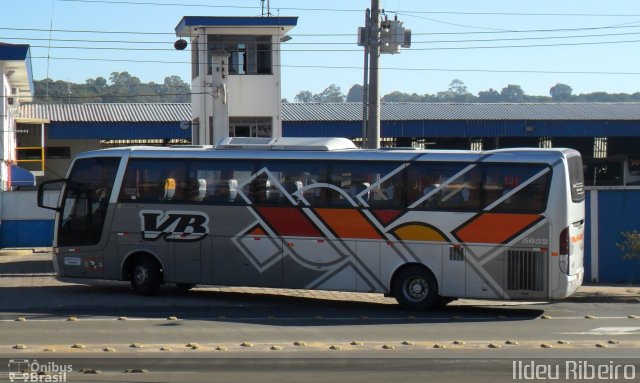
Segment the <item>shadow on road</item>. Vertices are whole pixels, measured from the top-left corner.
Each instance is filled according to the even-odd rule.
[[[430,311],[408,311],[388,302],[366,302],[350,299],[341,300],[293,296],[272,288],[265,293],[251,293],[204,289],[186,292],[172,287],[163,287],[158,296],[144,297],[133,294],[126,282],[109,282],[109,284],[95,286],[79,285],[0,287],[0,300],[7,303],[0,306],[0,319],[11,319],[21,315],[31,318],[45,318],[70,316],[85,317],[96,317],[165,318],[172,315],[182,319],[192,319],[249,323],[263,323],[267,321],[276,321],[277,325],[292,326],[318,326],[347,325],[353,322],[361,325],[387,323],[391,324],[505,321],[522,321],[534,319],[542,315],[543,310],[517,307],[504,308],[487,306],[453,305]]]
[[[0,263],[0,277],[11,277],[13,273],[19,275],[22,274],[33,274],[52,273],[54,272],[52,262],[50,259],[43,259],[39,260],[16,261]]]

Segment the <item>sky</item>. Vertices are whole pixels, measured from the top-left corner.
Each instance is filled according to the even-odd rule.
[[[397,90],[408,93],[431,94],[446,90],[453,79],[461,79],[472,94],[491,88],[500,90],[510,84],[518,84],[528,95],[548,95],[550,87],[560,82],[571,86],[575,94],[599,91],[632,93],[640,91],[640,2],[635,0],[531,0],[452,0],[445,2],[422,0],[379,0],[389,18],[397,16],[412,33],[412,46],[395,55],[386,54],[381,56],[380,95]],[[109,77],[110,73],[126,71],[146,82],[162,82],[166,76],[177,75],[187,82],[190,78],[190,50],[180,51],[173,50],[174,29],[183,16],[261,16],[261,0],[17,0],[5,3],[0,14],[0,42],[30,44],[34,80],[47,78],[83,83],[90,78]],[[370,0],[326,0],[314,2],[307,0],[270,0],[272,15],[299,16],[298,25],[289,33],[293,39],[282,46],[282,97],[292,100],[303,89],[317,94],[331,84],[337,84],[345,94],[353,84],[362,84],[363,51],[356,44],[357,27],[364,25],[364,10],[372,4]]]

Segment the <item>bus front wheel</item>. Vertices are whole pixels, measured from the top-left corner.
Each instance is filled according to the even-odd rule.
[[[134,262],[131,277],[131,285],[135,293],[142,295],[148,296],[156,294],[162,281],[162,276],[160,267],[156,261],[146,257],[142,257]]]
[[[394,278],[392,287],[394,296],[397,301],[403,308],[415,310],[426,310],[436,308],[440,303],[440,297],[438,294],[438,289],[437,282],[433,274],[428,269],[416,266],[412,266],[400,270]]]

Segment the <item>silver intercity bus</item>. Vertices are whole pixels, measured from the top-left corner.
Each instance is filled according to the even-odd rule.
[[[337,138],[226,138],[217,147],[201,146],[115,148],[82,153],[74,159],[66,179],[42,183],[39,190],[38,206],[57,210],[54,240],[54,267],[60,278],[129,280],[136,293],[155,294],[161,284],[172,283],[187,290],[197,284],[374,292],[394,296],[403,307],[422,309],[434,308],[459,297],[493,299],[557,299],[569,296],[581,285],[583,277],[584,190],[581,154],[571,149],[505,149],[481,152],[438,150],[360,150],[349,140]],[[52,183],[63,183],[58,206],[43,206],[43,191]]]

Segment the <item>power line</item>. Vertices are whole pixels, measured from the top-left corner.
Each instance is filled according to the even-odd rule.
[[[33,41],[45,41],[68,42],[78,42],[101,43],[106,43],[129,44],[162,44],[166,45],[169,44],[173,45],[173,41],[147,41],[125,40],[105,40],[83,39],[70,39],[48,38],[17,37],[0,37],[0,40],[10,40]]]
[[[101,4],[128,5],[174,6],[177,7],[197,7],[223,9],[245,9],[260,10],[261,8],[257,6],[224,5],[198,4],[172,3],[163,3],[159,2],[143,1],[111,0],[56,0],[63,2],[95,3]],[[309,8],[287,7],[276,7],[280,10],[297,11],[307,11],[340,12],[363,12],[363,9],[349,9],[327,8]]]
[[[379,67],[383,70],[408,71],[422,71],[445,72],[469,72],[492,73],[521,73],[544,74],[563,74],[586,75],[640,75],[640,72],[622,72],[600,71],[558,71],[536,70],[512,70],[490,69],[463,69],[441,68],[419,68],[397,67]],[[190,64],[190,62],[182,61],[167,61],[145,60],[117,59],[77,58],[79,57],[51,57],[51,59],[58,60],[85,61],[127,62],[142,63],[175,64]],[[287,68],[301,68],[324,69],[351,69],[362,70],[362,66],[336,66],[314,65],[294,65],[288,64],[286,65],[272,65]],[[47,57],[39,56],[33,56],[32,59],[44,59]]]
[[[428,51],[451,50],[466,50],[489,49],[535,48],[546,47],[577,46],[638,43],[640,40],[619,40],[617,41],[601,41],[583,42],[561,43],[539,44],[515,45],[476,46],[452,47],[442,47],[412,48],[405,51]],[[110,47],[63,46],[45,46],[33,45],[33,48],[67,49],[90,50],[147,51],[169,51],[179,53],[179,51],[167,48],[132,48]],[[281,52],[300,52],[309,53],[314,52],[318,53],[329,52],[361,52],[362,50],[357,48],[351,49],[333,49],[329,48],[325,49],[316,48],[314,49],[277,49]],[[255,52],[271,52],[271,49],[256,49]],[[490,42],[493,40],[477,40]]]
[[[386,13],[422,14],[463,15],[486,16],[521,16],[544,17],[556,16],[559,17],[640,17],[640,14],[592,13],[547,13],[525,12],[476,12],[454,11],[424,11],[402,10],[404,11],[384,9]],[[260,6],[221,5],[216,5],[197,3],[186,4],[184,3],[170,3],[146,1],[114,0],[56,0],[62,2],[96,3],[109,4],[142,5],[165,6],[190,7],[219,8],[217,9],[251,9],[260,10]],[[276,7],[280,10],[305,11],[349,12],[362,12],[362,9],[326,8],[283,7]]]
[[[6,27],[0,27],[0,30],[25,31],[50,32],[49,31],[55,32],[68,33],[84,33],[107,34],[122,34],[145,35],[170,35],[175,36],[175,33],[167,32],[157,32],[135,31],[116,31],[94,30],[81,30],[59,29],[52,29],[30,28]]]
[[[504,38],[484,39],[437,40],[423,41],[412,41],[413,44],[459,43],[480,42],[515,41],[540,40],[567,39],[574,38],[581,38],[604,37],[638,35],[640,32],[627,32],[623,33],[613,33],[557,36],[531,37]],[[172,45],[172,42],[167,41],[163,42],[141,41],[107,40],[68,39],[26,38],[0,37],[3,40],[30,40],[41,41],[74,42],[107,43],[146,44],[153,44]],[[172,48],[134,48],[112,47],[79,47],[65,46],[53,47],[50,48],[98,49],[113,50],[157,50],[176,51]],[[287,46],[292,45],[354,45],[354,42],[287,42]],[[33,47],[43,47],[36,45],[30,45]]]
[[[512,70],[490,69],[463,69],[441,68],[417,68],[395,67],[381,67],[378,69],[385,70],[416,71],[450,72],[468,72],[491,73],[519,73],[542,74],[562,74],[585,75],[640,75],[640,72],[619,72],[597,71],[556,71],[534,70]],[[295,68],[310,68],[333,69],[355,69],[362,70],[362,67],[354,66],[322,66],[300,65],[281,65],[282,67]]]
[[[579,28],[565,28],[543,29],[508,30],[486,31],[447,32],[423,32],[413,31],[411,35],[458,35],[481,34],[525,33],[545,33],[564,32],[625,29],[631,28],[635,29],[640,28],[640,25],[619,25],[617,26],[583,27]],[[79,33],[106,34],[150,35],[168,35],[175,36],[175,33],[171,32],[126,31],[88,30],[58,29],[26,28],[16,27],[0,27],[0,30],[15,31],[21,32],[26,31],[40,32]],[[357,33],[317,33],[311,34],[291,33],[287,35],[294,37],[352,37],[357,36]],[[98,42],[99,40],[88,40]],[[117,42],[126,42],[118,40]],[[291,44],[291,41],[286,44]]]
[[[569,28],[541,29],[517,30],[484,31],[449,32],[438,32],[412,33],[412,35],[458,35],[481,34],[492,34],[515,33],[544,33],[565,32],[582,31],[603,30],[627,28],[638,28],[638,25],[622,25],[618,26],[609,26],[591,27]]]
[[[478,29],[490,31],[495,31],[502,32],[506,30],[502,29],[496,28],[477,26],[464,24],[456,23],[429,18],[424,16],[420,16],[402,12],[398,12],[399,16],[400,15],[417,18],[430,21],[441,24],[449,25],[459,27]]]

